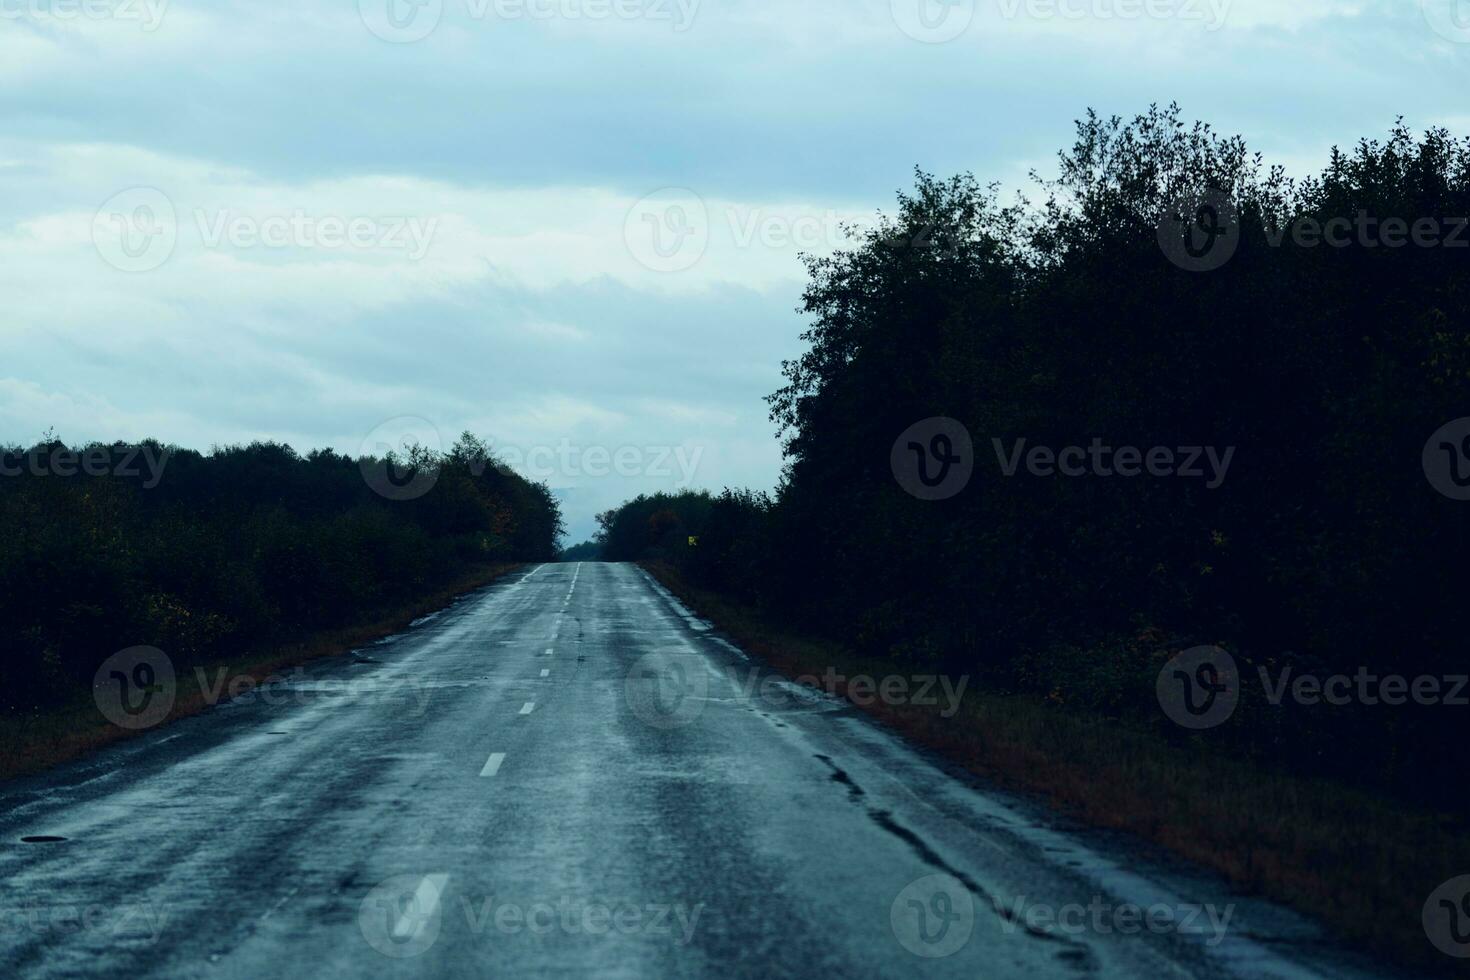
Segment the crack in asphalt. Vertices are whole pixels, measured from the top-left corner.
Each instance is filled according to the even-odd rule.
[[[994,894],[974,880],[970,875],[949,863],[915,832],[897,822],[889,810],[866,806],[867,815],[879,826],[908,845],[923,862],[960,882],[972,895],[986,903],[998,917],[1036,939],[1060,944],[1066,947],[1058,956],[1085,973],[1098,969],[1094,954],[1086,943],[1050,932],[1023,921]],[[814,754],[816,758],[832,770],[830,779],[846,788],[849,800],[857,804],[868,795],[845,770],[824,754]]]

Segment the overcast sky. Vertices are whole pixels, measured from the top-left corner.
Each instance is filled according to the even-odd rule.
[[[351,452],[410,433],[446,444],[469,428],[563,493],[574,540],[592,532],[592,514],[642,490],[775,484],[782,461],[762,397],[780,385],[780,361],[800,352],[801,253],[839,245],[837,221],[888,208],[916,165],[943,175],[965,170],[1021,190],[1028,169],[1047,171],[1086,107],[1127,115],[1171,99],[1297,172],[1321,164],[1330,146],[1385,133],[1396,117],[1470,132],[1470,0],[948,0],[294,0],[289,4],[174,0],[0,0],[0,268],[7,310],[0,324],[0,442],[31,442],[49,428],[68,441],[151,437],[193,447],[266,438]]]

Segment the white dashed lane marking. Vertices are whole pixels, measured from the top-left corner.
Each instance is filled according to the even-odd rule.
[[[520,710],[519,714],[524,715],[528,715],[534,711],[535,706],[535,702],[526,702]]]
[[[444,873],[425,875],[406,908],[399,916],[393,927],[392,934],[395,939],[412,939],[417,937],[427,923],[432,920],[449,875]]]
[[[492,777],[497,774],[507,755],[501,751],[490,755],[480,773],[480,777]]]

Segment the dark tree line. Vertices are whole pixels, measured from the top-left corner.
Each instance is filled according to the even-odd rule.
[[[563,549],[558,556],[559,562],[597,561],[601,559],[602,551],[601,545],[597,541],[588,540],[576,545]]]
[[[202,453],[152,444],[69,448],[55,440],[4,450],[5,472],[0,479],[0,668],[4,678],[2,710],[14,714],[87,695],[96,666],[117,650],[139,645],[158,646],[181,668],[387,615],[393,608],[447,587],[479,567],[502,562],[552,560],[563,527],[558,505],[548,488],[497,466],[484,444],[467,434],[447,453],[414,452],[412,459],[353,459],[325,449],[302,456],[286,445],[259,443]],[[389,499],[372,486],[410,488],[409,499]],[[78,463],[90,454],[92,473]]]
[[[871,653],[977,673],[996,684],[1045,692],[1058,703],[1149,720],[1180,738],[1159,716],[1153,683],[1170,650],[1218,642],[1236,654],[1247,677],[1241,709],[1217,736],[1250,754],[1416,793],[1465,799],[1461,761],[1470,706],[1265,704],[1256,671],[1450,676],[1470,672],[1464,551],[1470,507],[1434,487],[1420,458],[1432,433],[1470,412],[1470,140],[1403,129],[1334,154],[1322,174],[1298,181],[1170,106],[1127,121],[1088,115],[1037,199],[1006,203],[968,174],[945,180],[921,173],[892,216],[834,256],[809,258],[807,353],[784,366],[787,384],[769,398],[789,462],[774,498],[746,493],[644,497],[602,517],[605,554],[611,560],[664,556],[696,579]],[[1005,475],[995,448],[1088,446],[1097,437],[1112,446],[1234,448],[1228,474],[1213,490],[1200,478]],[[916,421],[943,416],[961,421],[974,440],[974,476],[947,500],[922,501],[901,488],[889,460],[895,439]],[[1166,255],[1175,218],[1196,233],[1194,253]],[[1401,234],[1417,222],[1437,236]]]

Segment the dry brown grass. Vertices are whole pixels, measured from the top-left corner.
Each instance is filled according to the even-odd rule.
[[[337,655],[405,629],[414,619],[448,605],[455,597],[482,587],[521,566],[513,564],[487,566],[467,574],[448,587],[388,612],[382,619],[345,629],[323,631],[297,643],[257,650],[228,661],[201,664],[215,684],[220,667],[225,669],[223,691],[236,677],[247,677],[257,682],[277,672],[324,657]],[[114,726],[106,721],[89,698],[64,707],[19,719],[0,719],[0,779],[32,773],[66,762],[140,733]],[[174,707],[164,723],[199,713],[210,705],[194,671],[180,671]]]
[[[1421,910],[1431,891],[1446,879],[1470,872],[1470,839],[1464,817],[1418,809],[1333,782],[1265,770],[1211,751],[1202,744],[1171,745],[1152,733],[1103,718],[1048,705],[1035,698],[967,690],[959,713],[944,719],[938,706],[868,702],[859,706],[909,738],[1000,784],[1042,797],[1053,806],[1088,823],[1135,834],[1220,873],[1240,889],[1288,904],[1323,922],[1349,942],[1406,965],[1437,972],[1469,974],[1470,961],[1453,961],[1430,946],[1421,923]],[[788,676],[821,675],[829,665],[842,674],[880,677],[893,672],[892,663],[854,657],[835,644],[789,634],[751,610],[716,594],[690,587],[671,567],[649,564],[647,569],[682,600],[733,636],[742,646]]]

